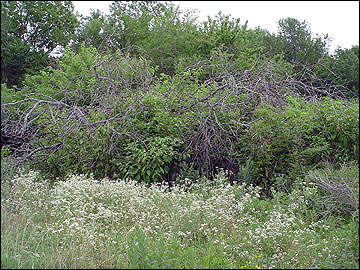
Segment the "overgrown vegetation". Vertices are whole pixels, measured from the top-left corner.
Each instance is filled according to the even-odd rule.
[[[113,2],[110,16],[94,10],[88,18],[74,16],[71,2],[26,3],[2,1],[2,68],[1,87],[2,267],[73,268],[312,268],[358,268],[359,150],[359,72],[358,45],[348,49],[339,49],[332,55],[327,51],[328,37],[312,34],[308,24],[292,18],[279,19],[279,33],[271,34],[265,29],[249,29],[237,19],[221,13],[199,24],[193,11],[183,11],[169,2]],[[58,45],[63,45],[63,55],[56,59],[47,56]],[[36,14],[39,9],[51,15],[46,23]],[[38,43],[33,43],[30,36],[36,36]],[[45,26],[53,20],[52,29]]]
[[[358,268],[359,229],[358,216],[354,216],[345,224],[340,217],[334,216],[330,219],[319,219],[323,206],[340,208],[335,201],[329,203],[324,196],[332,193],[315,180],[311,183],[298,181],[292,193],[273,192],[274,199],[260,199],[260,188],[244,184],[229,185],[226,172],[220,170],[213,180],[194,184],[193,179],[186,179],[188,186],[173,186],[169,192],[168,186],[158,186],[154,184],[149,187],[132,180],[110,181],[106,179],[98,181],[86,176],[71,176],[64,181],[57,182],[51,189],[48,181],[40,180],[38,175],[32,171],[12,179],[8,198],[2,201],[2,234],[2,263],[4,267],[19,268],[84,268],[259,268]],[[358,180],[358,171],[354,173],[354,166],[349,169],[341,172],[342,177],[346,174],[352,184]]]

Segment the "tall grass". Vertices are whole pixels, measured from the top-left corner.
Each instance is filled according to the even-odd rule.
[[[214,181],[200,182],[195,184],[187,178],[186,192],[183,186],[175,186],[169,191],[167,187],[156,185],[149,187],[130,180],[114,182],[107,179],[99,181],[80,175],[74,175],[53,185],[41,179],[35,171],[17,175],[11,179],[11,185],[4,186],[9,196],[2,196],[1,219],[1,268],[235,268],[359,268],[359,218],[355,216],[345,221],[333,215],[323,219],[316,211],[320,211],[311,198],[318,194],[318,186],[304,182],[299,182],[296,188],[289,194],[274,192],[274,199],[260,199],[259,188],[244,184],[229,185],[226,172],[220,170]]]

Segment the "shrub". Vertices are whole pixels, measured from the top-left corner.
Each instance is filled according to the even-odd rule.
[[[318,101],[306,101],[302,98],[294,98],[289,96],[288,99],[289,104],[282,109],[274,106],[264,104],[258,107],[255,111],[255,116],[259,119],[251,123],[252,127],[243,139],[247,151],[261,169],[260,171],[263,181],[268,180],[264,185],[272,186],[276,174],[284,174],[293,179],[305,172],[309,166],[320,166],[325,162],[331,162],[335,164],[339,164],[348,161],[358,160],[359,156],[359,105],[356,101],[350,102],[346,102],[342,100],[330,100],[328,97]],[[245,141],[251,142],[246,146]]]

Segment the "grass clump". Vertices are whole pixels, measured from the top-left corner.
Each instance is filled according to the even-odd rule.
[[[131,180],[111,181],[107,179],[99,180],[81,175],[73,175],[64,181],[57,182],[52,185],[47,181],[41,179],[36,172],[31,171],[12,178],[7,198],[2,198],[2,244],[1,268],[221,268],[358,268],[358,223],[358,216],[345,221],[336,216],[324,218],[310,210],[315,207],[309,199],[317,194],[319,187],[304,182],[289,194],[274,192],[274,199],[260,199],[260,188],[240,183],[229,185],[227,173],[220,169],[214,181],[184,186],[177,185],[171,188],[154,184],[149,187]]]

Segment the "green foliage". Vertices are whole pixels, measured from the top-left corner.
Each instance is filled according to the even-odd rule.
[[[44,67],[48,64],[47,57],[57,45],[65,46],[69,42],[77,24],[76,16],[72,13],[73,9],[73,4],[69,1],[60,2],[58,1],[1,1],[1,38],[2,42],[1,51],[1,83],[6,82],[8,86],[17,85],[21,82],[22,76],[26,73],[32,74]]]
[[[64,102],[70,105],[85,106],[98,106],[100,103],[109,102],[108,84],[114,84],[119,92],[126,92],[131,89],[142,89],[150,83],[151,77],[155,70],[148,61],[142,58],[134,58],[128,55],[124,55],[121,51],[117,51],[110,60],[108,56],[100,56],[94,47],[86,47],[83,43],[77,54],[70,48],[65,48],[64,55],[58,62],[60,69],[55,69],[49,66],[47,70],[41,70],[38,74],[31,76],[27,76],[24,89],[42,94]],[[115,78],[106,82],[109,70],[107,65],[102,64],[107,61],[117,66],[117,73]],[[123,80],[116,80],[120,75]]]
[[[321,79],[326,81],[329,85],[333,87],[338,91],[344,96],[348,98],[359,98],[359,46],[354,46],[350,49],[342,49],[338,48],[335,52],[334,55],[328,56],[324,59],[323,64],[316,67],[315,74]]]
[[[291,62],[299,70],[305,66],[309,66],[316,63],[326,52],[326,46],[328,42],[328,36],[322,37],[317,34],[317,37],[313,37],[311,31],[307,22],[305,21],[301,22],[296,19],[292,18],[287,18],[285,19],[280,19],[278,23],[279,25],[278,35],[281,48],[281,51],[284,52],[287,61]]]
[[[320,102],[308,102],[303,99],[292,98],[288,94],[302,91],[309,99],[308,87],[320,95],[327,95],[327,86],[333,83],[346,85],[348,92],[357,88],[358,46],[348,50],[338,50],[335,56],[327,56],[326,38],[314,37],[307,23],[290,18],[280,20],[278,34],[274,35],[263,29],[247,29],[247,22],[241,25],[239,19],[220,13],[198,25],[195,11],[183,11],[171,2],[114,2],[111,7],[111,15],[106,15],[94,10],[89,17],[82,19],[71,47],[66,47],[63,55],[55,64],[33,74],[27,74],[22,88],[12,88],[2,85],[2,101],[16,105],[1,107],[5,117],[1,124],[14,134],[31,122],[28,153],[32,150],[59,144],[59,148],[48,151],[44,159],[37,154],[33,157],[34,165],[53,177],[62,177],[72,172],[94,174],[96,178],[107,176],[113,179],[130,178],[149,183],[166,180],[170,182],[186,178],[183,174],[185,169],[189,169],[188,175],[211,178],[217,167],[232,171],[231,179],[262,186],[266,193],[270,193],[270,186],[282,191],[289,191],[293,180],[313,165],[321,166],[324,161],[338,163],[359,159],[357,103],[325,98]],[[76,24],[70,3],[4,3],[4,23],[16,25],[13,32],[28,37],[22,32],[21,23],[9,21],[9,14],[23,7],[30,10],[30,18],[42,29],[50,23],[39,21],[33,11],[42,8],[54,17],[50,21],[62,22],[54,12],[66,8],[63,26],[73,31]],[[71,36],[66,30],[61,43],[56,38],[52,44],[49,40],[56,29],[52,27],[41,45],[49,47],[46,53],[57,44],[65,46]],[[336,71],[336,78],[327,71],[332,64]],[[29,53],[42,51],[34,44]],[[314,67],[320,61],[324,62],[323,69]],[[327,84],[322,84],[319,79],[327,80]],[[314,90],[312,82],[320,88]]]
[[[175,149],[182,144],[179,139],[172,137],[157,137],[151,138],[151,137],[141,142],[133,142],[128,144],[125,148],[124,163],[124,167],[126,171],[125,177],[148,183],[157,182],[161,182],[164,177],[169,171],[169,167],[174,161],[179,160],[180,156]]]
[[[284,173],[292,178],[302,174],[308,166],[320,166],[325,160],[337,164],[347,161],[358,160],[359,156],[359,133],[358,128],[359,118],[359,106],[357,102],[351,102],[347,103],[341,100],[332,100],[325,98],[317,102],[307,102],[303,99],[299,98],[295,98],[288,96],[289,105],[282,110],[272,106],[264,105],[256,109],[255,116],[260,119],[252,123],[253,128],[244,139],[249,141],[247,148],[253,157],[259,167],[261,167],[263,182],[266,178],[266,173],[270,178],[279,173]],[[267,183],[271,185],[274,183]]]
[[[140,53],[145,57],[151,59],[153,63],[153,65],[158,67],[157,74],[164,73],[168,75],[174,75],[178,62],[186,63],[185,67],[197,62],[201,58],[197,54],[197,42],[199,42],[199,34],[197,30],[196,22],[192,11],[181,11],[178,7],[171,3],[167,2],[163,3],[159,2],[156,5],[157,14],[153,16],[151,15],[154,11],[147,15],[152,20],[147,26],[149,32],[147,36],[137,43],[144,51]]]
[[[110,16],[95,10],[88,18],[82,18],[80,27],[74,31],[76,23],[71,2],[5,2],[2,6],[2,68],[1,102],[2,236],[2,267],[85,268],[287,268],[295,267],[314,268],[358,268],[358,197],[359,122],[358,85],[358,45],[346,51],[340,49],[332,56],[327,55],[327,38],[313,37],[307,23],[290,18],[280,20],[278,36],[261,29],[250,30],[237,19],[221,13],[201,24],[197,23],[194,11],[183,11],[172,3],[147,1],[113,2]],[[47,68],[47,54],[58,45],[65,46],[72,37],[73,44],[65,48],[63,56]],[[29,167],[40,171],[45,181],[36,173],[17,175],[16,164],[29,156]],[[19,135],[22,143],[19,147],[9,144]],[[301,91],[303,97],[294,96]]]
[[[16,87],[9,87],[4,83],[2,84],[1,85],[1,104],[3,105],[9,103],[15,103],[21,101],[28,92],[26,89],[17,90]],[[1,119],[2,133],[5,129],[5,125],[12,121],[16,121],[19,117],[19,113],[23,113],[27,108],[28,110],[28,106],[23,106],[20,108],[20,112],[17,109],[10,106],[4,107],[6,106],[2,106],[1,109],[2,118]]]
[[[251,184],[257,184],[261,183],[261,178],[260,180],[261,174],[259,168],[256,161],[254,161],[251,156],[250,158],[246,160],[244,164],[240,164],[239,167],[238,173],[236,175],[236,180],[239,182],[243,182],[250,185]]]
[[[197,250],[191,247],[181,248],[181,244],[177,239],[167,240],[164,237],[164,233],[159,233],[159,239],[153,239],[147,236],[143,231],[136,227],[136,229],[131,233],[129,241],[129,267],[135,269],[142,269],[147,268],[151,269],[162,268],[180,268],[184,267],[189,268],[194,268],[201,266],[206,269],[210,268],[211,269],[216,268],[220,269],[224,268],[228,265],[229,260],[225,254],[223,248],[219,249],[215,243],[211,240],[203,246],[201,250]]]
[[[95,79],[93,67],[95,64],[97,53],[95,48],[91,47],[86,47],[83,45],[79,53],[75,54],[70,48],[66,48],[63,56],[59,62],[60,69],[55,69],[49,66],[46,70],[41,70],[36,74],[31,76],[27,76],[25,82],[25,89],[29,89],[29,91],[45,95],[69,104],[75,104],[80,106],[89,105],[93,99],[93,95],[95,94]]]
[[[150,34],[150,28],[153,24],[153,18],[157,18],[163,16],[164,4],[160,2],[150,1],[134,1],[130,2],[113,2],[110,8],[111,12],[109,19],[109,23],[112,28],[113,34],[113,39],[115,47],[122,49],[129,47],[136,46],[140,43],[148,38]]]
[[[1,158],[4,158],[10,155],[11,151],[7,148],[9,147],[3,146],[1,148]]]
[[[228,61],[234,62],[239,69],[243,71],[253,68],[255,64],[261,65],[261,61],[259,61],[259,56],[263,53],[264,47],[262,43],[263,35],[263,31],[247,29],[247,21],[241,26],[239,18],[231,18],[230,15],[225,15],[220,12],[214,18],[208,17],[207,21],[203,22],[198,31],[199,31],[198,53],[196,54],[202,58],[211,58],[210,66],[214,67],[218,67],[220,71],[223,71],[221,66],[219,66],[219,62],[225,59]]]
[[[92,47],[96,48],[99,52],[106,51],[107,42],[106,41],[107,37],[111,34],[111,30],[110,26],[107,21],[107,18],[98,10],[95,11],[91,10],[90,16],[85,18],[81,17],[81,21],[80,25],[77,29],[77,33],[74,38],[74,40],[71,45],[71,47],[75,52],[79,52],[81,48],[83,43],[84,43],[86,47]]]
[[[18,90],[14,87],[9,87],[4,83],[2,83],[1,86],[1,104],[17,102],[18,101],[22,98],[24,93],[26,93],[26,90],[22,89],[20,91]]]
[[[52,117],[50,113],[44,113],[37,123],[42,126],[41,131],[42,136],[33,142],[34,147],[41,145],[51,145],[57,142],[62,138],[63,147],[58,151],[51,154],[45,163],[40,159],[36,159],[35,167],[52,174],[52,178],[64,176],[72,172],[87,174],[91,173],[97,178],[108,176],[112,178],[129,178],[148,183],[164,181],[168,175],[178,170],[179,162],[188,156],[184,153],[179,152],[183,144],[179,131],[183,124],[176,118],[163,111],[164,102],[159,93],[143,95],[132,115],[127,121],[121,122],[113,121],[105,122],[108,112],[90,107],[87,116],[87,121],[91,122],[104,121],[103,123],[90,129],[86,126],[78,125],[76,118],[69,120],[65,116],[69,114],[69,109],[63,109],[56,121],[46,125]],[[112,104],[114,113],[128,109],[134,105],[131,101],[127,104],[121,102]],[[68,127],[77,125],[79,127],[71,131],[71,136],[67,135]]]
[[[230,52],[234,52],[235,46],[239,39],[243,39],[245,31],[247,26],[247,22],[241,26],[239,18],[235,19],[230,17],[230,15],[225,15],[220,12],[214,18],[208,17],[207,21],[203,22],[202,26],[200,30],[204,36],[202,43],[200,43],[199,48],[203,55],[205,56],[209,55],[212,50],[218,47],[223,46],[227,48]]]

